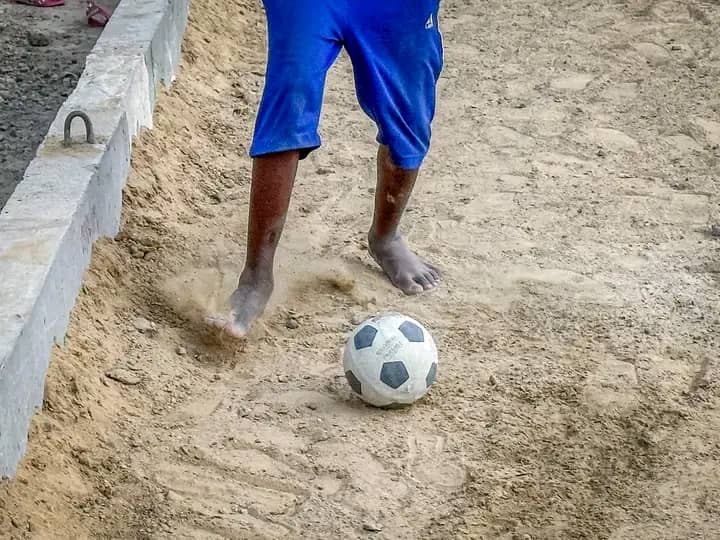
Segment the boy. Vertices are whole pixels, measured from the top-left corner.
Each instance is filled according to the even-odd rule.
[[[299,161],[322,144],[317,131],[327,71],[345,46],[353,65],[357,96],[362,109],[377,123],[379,149],[377,158],[378,176],[373,220],[368,237],[370,253],[394,285],[407,294],[416,294],[434,287],[439,281],[439,270],[413,254],[399,234],[398,226],[416,180],[419,168],[428,150],[435,107],[435,90],[443,61],[442,42],[437,23],[439,0],[264,0],[268,25],[269,49],[265,88],[259,110],[250,154],[253,160],[246,262],[237,288],[230,298],[231,310],[226,316],[212,317],[208,321],[236,338],[245,336],[252,324],[263,312],[272,292],[274,255],[284,224]]]

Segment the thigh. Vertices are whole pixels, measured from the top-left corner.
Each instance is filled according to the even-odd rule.
[[[394,161],[400,166],[417,164],[427,152],[430,142],[431,124],[435,111],[436,86],[443,64],[442,40],[438,24],[439,0],[368,0],[362,3],[358,2],[352,13],[346,37],[346,46],[353,62],[358,100],[363,108],[378,126],[380,142],[389,146]]]
[[[330,0],[263,0],[267,19],[268,35],[268,71],[287,70],[300,70],[314,74],[326,72],[336,58],[340,48],[339,18]]]
[[[268,58],[264,90],[257,116],[250,154],[254,157],[289,150],[300,150],[302,158],[321,144],[318,128],[322,105],[326,73],[339,53],[341,45],[337,28],[337,14],[332,11],[329,0],[265,0],[268,28]]]

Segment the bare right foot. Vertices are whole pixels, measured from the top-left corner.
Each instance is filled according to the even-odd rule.
[[[214,314],[206,317],[206,322],[212,326],[235,338],[244,338],[248,333],[252,325],[263,313],[273,290],[273,280],[272,275],[268,276],[245,270],[241,276],[237,288],[230,297],[230,311],[225,314]]]
[[[437,268],[420,258],[411,250],[400,236],[377,237],[372,231],[368,237],[370,254],[380,266],[393,285],[408,295],[415,295],[434,288],[440,282],[440,272]]]

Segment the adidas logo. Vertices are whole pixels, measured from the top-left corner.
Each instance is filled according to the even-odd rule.
[[[435,26],[433,18],[433,14],[430,14],[430,15],[425,24],[425,29],[430,30],[428,29],[432,29]]]

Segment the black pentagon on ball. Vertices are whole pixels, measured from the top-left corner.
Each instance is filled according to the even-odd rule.
[[[399,361],[393,361],[384,363],[381,370],[380,379],[386,385],[394,389],[398,388],[409,379],[409,374],[403,362]]]
[[[359,395],[362,395],[362,387],[361,382],[357,378],[350,370],[349,370],[344,373],[349,384],[353,391]]]
[[[431,366],[428,373],[426,377],[426,387],[430,386],[436,381],[437,377],[437,363],[434,362]]]
[[[409,342],[417,342],[419,343],[424,341],[424,337],[423,330],[416,324],[410,321],[406,321],[401,324],[399,328],[400,332],[404,335]]]
[[[365,326],[356,333],[354,337],[354,343],[356,350],[367,348],[371,346],[378,332],[376,328],[368,325],[369,326]]]

